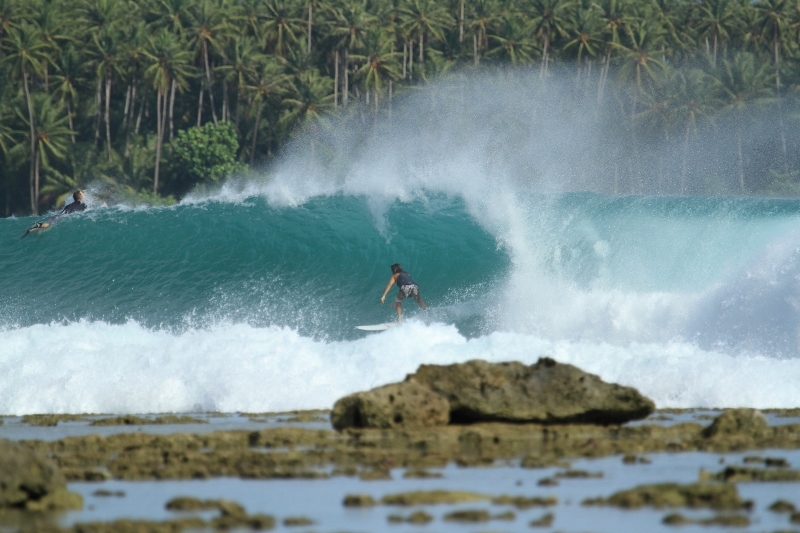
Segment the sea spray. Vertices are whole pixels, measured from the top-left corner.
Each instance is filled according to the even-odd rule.
[[[329,406],[339,395],[400,379],[421,364],[473,359],[534,361],[543,354],[639,389],[662,407],[793,407],[800,404],[796,383],[800,360],[800,200],[712,197],[623,196],[576,191],[614,191],[614,176],[593,138],[603,134],[612,142],[623,141],[620,132],[598,130],[589,110],[560,105],[558,92],[480,84],[464,94],[470,104],[435,92],[406,97],[405,111],[373,131],[341,122],[321,138],[301,137],[266,176],[256,176],[223,184],[217,191],[192,194],[176,206],[156,208],[103,207],[65,218],[46,233],[18,239],[34,218],[0,220],[0,398],[0,413],[63,412],[257,411]],[[411,302],[404,303],[408,324],[381,334],[364,334],[354,326],[391,320],[394,310],[378,301],[394,262],[401,262],[419,284],[430,311],[423,313]]]

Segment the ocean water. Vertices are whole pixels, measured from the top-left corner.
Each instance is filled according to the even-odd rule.
[[[407,97],[388,121],[366,129],[357,116],[297,140],[268,172],[232,180],[213,191],[195,192],[173,207],[98,206],[100,190],[88,186],[87,202],[96,208],[67,217],[47,231],[20,239],[35,217],[0,219],[0,414],[55,413],[143,413],[200,411],[249,412],[328,407],[345,394],[402,379],[423,363],[452,363],[476,358],[533,363],[542,355],[576,365],[606,380],[637,387],[660,407],[800,407],[800,200],[720,196],[669,196],[645,193],[663,186],[662,173],[642,171],[638,195],[611,194],[617,186],[613,161],[599,156],[630,134],[603,127],[595,109],[566,101],[557,84],[537,85],[537,74],[528,79],[506,81],[501,75],[466,85],[435,86]],[[393,263],[400,262],[418,283],[429,310],[423,313],[412,300],[404,303],[405,325],[380,333],[364,333],[354,326],[393,321],[392,292],[384,305],[379,302]],[[736,154],[708,152],[709,164],[724,167]],[[666,168],[682,168],[668,159],[675,147],[663,146]]]
[[[328,407],[341,395],[401,379],[422,363],[449,363],[477,358],[532,363],[543,355],[574,364],[607,380],[635,386],[663,407],[793,407],[800,401],[800,201],[744,198],[616,197],[585,193],[537,194],[499,190],[473,196],[419,187],[394,196],[346,186],[290,197],[281,178],[232,186],[169,208],[102,207],[67,217],[44,233],[18,238],[35,218],[0,219],[0,412],[4,414],[49,413],[131,413],[210,410],[251,412]],[[412,301],[404,304],[407,319],[403,326],[379,334],[357,331],[354,326],[393,320],[393,308],[379,301],[394,262],[401,262],[419,284],[430,309],[425,313]]]

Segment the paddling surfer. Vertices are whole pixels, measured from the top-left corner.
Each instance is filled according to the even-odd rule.
[[[392,305],[396,308],[399,323],[402,319],[402,300],[408,297],[413,297],[422,309],[427,309],[425,302],[421,299],[418,285],[413,280],[409,274],[403,270],[401,265],[396,263],[391,266],[392,275],[380,300],[384,304],[386,296],[395,283],[398,287],[398,292]]]
[[[65,206],[59,214],[53,216],[46,222],[37,222],[22,235],[21,238],[25,237],[32,232],[50,227],[60,216],[83,211],[88,207],[83,203],[84,195],[83,191],[78,190],[73,193],[73,202]]]

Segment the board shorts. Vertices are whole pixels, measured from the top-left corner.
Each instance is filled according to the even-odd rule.
[[[400,286],[394,302],[396,304],[401,303],[405,298],[410,297],[419,297],[419,286],[415,285],[406,285]]]

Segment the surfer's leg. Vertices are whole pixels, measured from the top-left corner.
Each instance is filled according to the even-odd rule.
[[[425,303],[421,298],[420,293],[418,286],[415,285],[411,291],[411,295],[422,309],[427,309],[427,307]]]
[[[395,306],[397,314],[398,319],[397,317],[398,322],[402,321],[402,306],[400,302],[395,302]]]

